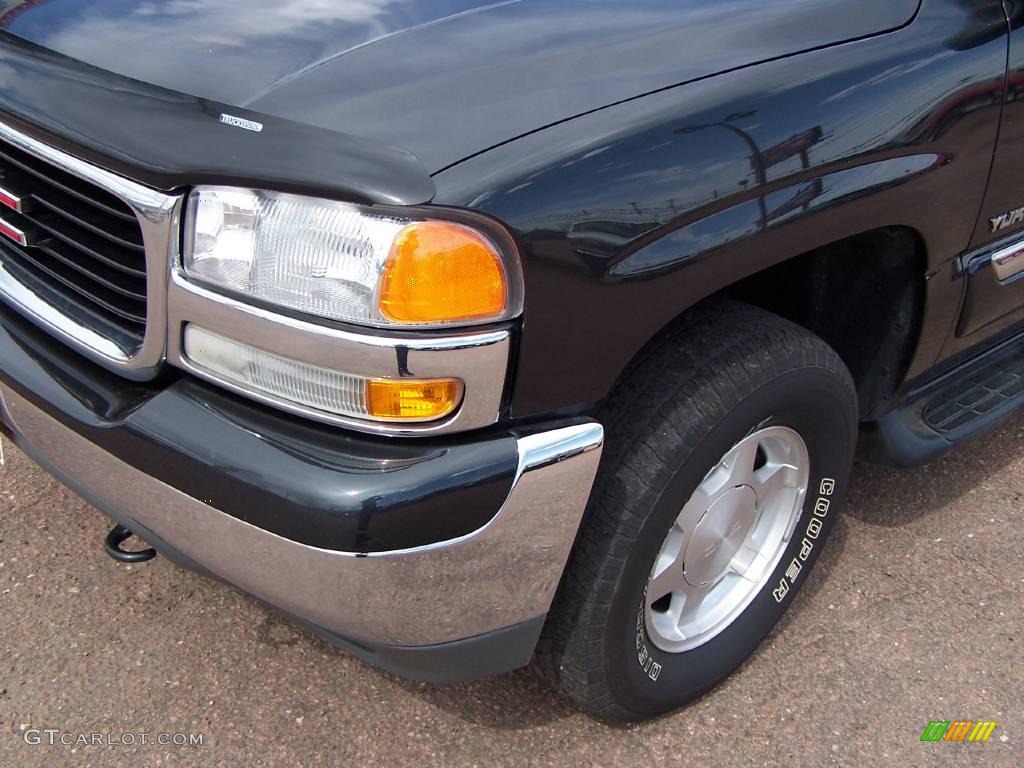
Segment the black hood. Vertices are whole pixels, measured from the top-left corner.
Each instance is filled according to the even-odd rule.
[[[415,153],[430,172],[536,129],[638,95],[763,60],[889,30],[909,22],[918,8],[917,0],[506,0],[184,0],[0,0],[0,28],[70,57],[116,73],[173,90],[400,147]]]

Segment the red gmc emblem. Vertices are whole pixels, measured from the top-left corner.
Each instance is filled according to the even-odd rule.
[[[11,209],[20,213],[24,211],[24,203],[23,198],[0,186],[0,203]]]
[[[0,218],[0,233],[22,246],[28,246],[27,237],[25,232],[12,224]],[[23,198],[0,186],[0,203],[13,210],[20,213],[24,211],[25,203]]]
[[[0,218],[0,233],[22,246],[27,246],[28,242],[25,232]]]

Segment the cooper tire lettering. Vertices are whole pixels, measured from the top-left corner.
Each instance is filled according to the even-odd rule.
[[[837,482],[832,478],[822,478],[819,488],[820,495],[815,503],[812,514],[805,529],[800,552],[792,561],[772,593],[777,603],[783,602],[802,571],[802,563],[807,561],[810,557],[823,526],[822,520],[827,516],[832,502],[827,497],[834,494]]]

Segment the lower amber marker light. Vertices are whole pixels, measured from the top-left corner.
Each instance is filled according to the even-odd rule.
[[[372,417],[383,419],[426,421],[442,418],[455,410],[461,398],[461,383],[453,379],[432,380],[374,379],[367,383],[366,397],[367,409]]]

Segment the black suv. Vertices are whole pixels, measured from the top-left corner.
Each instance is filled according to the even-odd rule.
[[[901,466],[920,465],[1005,418],[1024,402],[1024,112],[1024,3],[995,0],[506,0],[269,1],[28,0],[0,5],[0,424],[19,447],[118,522],[104,544],[115,559],[141,562],[156,553],[244,588],[371,663],[426,680],[448,681],[508,671],[532,660],[583,708],[609,719],[645,719],[686,702],[723,679],[759,645],[804,584],[834,521],[854,455]],[[154,549],[125,547],[133,533]]]

